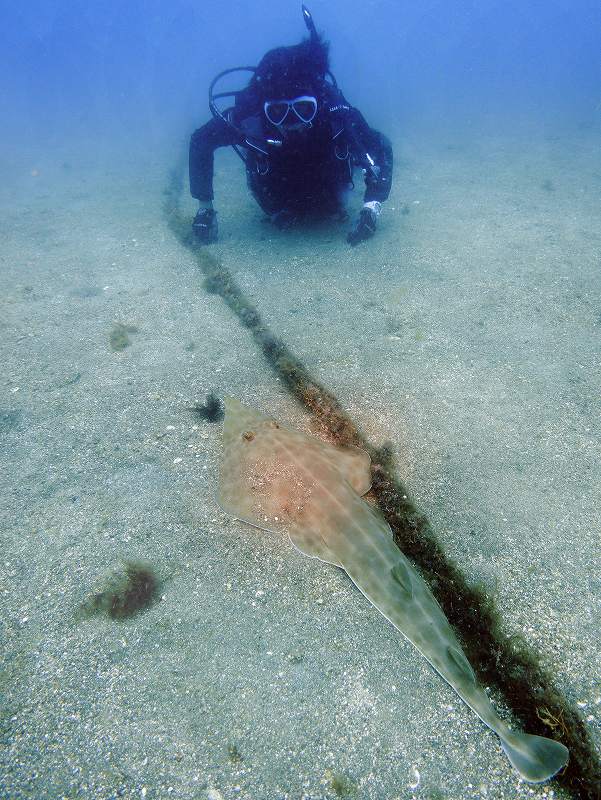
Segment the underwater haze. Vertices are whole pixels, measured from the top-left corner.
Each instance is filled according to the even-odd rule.
[[[5,8],[1,33],[3,133],[11,149],[26,145],[35,151],[78,139],[117,151],[155,147],[197,125],[207,113],[207,84],[216,73],[231,66],[256,64],[264,52],[277,44],[294,44],[304,31],[298,2],[187,3],[178,1],[167,4],[161,2],[101,3],[36,2]],[[418,130],[422,135],[450,128],[472,133],[484,129],[511,132],[527,127],[539,132],[599,125],[601,70],[601,9],[597,2],[556,0],[525,3],[514,1],[397,3],[391,2],[313,3],[311,7],[319,28],[332,44],[332,68],[348,97],[395,137]]]
[[[308,35],[299,2],[34,1],[3,4],[0,43],[0,798],[14,800],[143,800],[598,800],[601,789],[601,641],[601,5],[598,0],[423,0],[307,1],[318,31],[330,44],[331,70],[348,101],[392,144],[393,185],[365,239],[352,248],[347,237],[365,218],[363,174],[357,167],[344,216],[285,228],[257,205],[237,155],[225,145],[215,155],[214,191],[219,240],[200,245],[191,233],[198,202],[190,194],[187,157],[191,134],[210,120],[208,87],[219,71],[257,64],[270,48],[297,44]],[[510,766],[498,739],[450,687],[471,691],[471,669],[461,657],[438,673],[398,630],[356,588],[335,558],[309,558],[278,530],[256,529],[222,511],[216,499],[219,477],[231,487],[230,511],[243,503],[237,446],[224,453],[223,404],[296,430],[265,441],[295,441],[295,462],[340,480],[327,496],[355,505],[378,533],[380,551],[395,559],[383,513],[408,561],[409,584],[436,609],[416,572],[429,584],[496,712],[510,727],[562,741],[570,752],[567,768],[543,784],[528,783]],[[310,437],[370,451],[372,488],[361,501],[341,477],[358,460],[365,489],[368,456],[325,449],[332,472],[312,461]],[[327,503],[315,503],[314,516],[337,525],[343,554],[349,506],[332,515]],[[268,454],[253,467],[257,487],[272,485]],[[356,552],[359,576],[369,559],[368,535]],[[224,85],[239,90],[250,73],[236,73]],[[298,541],[314,547],[313,531],[299,529]],[[455,636],[439,616],[446,642]]]

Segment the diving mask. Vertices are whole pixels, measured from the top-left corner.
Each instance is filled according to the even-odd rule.
[[[304,95],[288,100],[269,100],[264,103],[264,112],[269,122],[276,126],[283,125],[291,110],[302,123],[309,124],[314,118],[317,112],[317,99],[313,96],[307,95]]]

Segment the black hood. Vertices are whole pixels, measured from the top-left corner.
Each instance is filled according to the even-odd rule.
[[[251,87],[263,100],[291,98],[307,92],[320,96],[325,77],[329,69],[329,44],[318,37],[304,39],[299,45],[276,48],[268,52],[261,60],[251,81]]]

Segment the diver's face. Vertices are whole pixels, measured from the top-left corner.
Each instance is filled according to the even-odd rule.
[[[290,99],[269,99],[264,104],[264,112],[269,122],[285,132],[298,132],[306,130],[311,127],[312,122],[317,112],[317,100],[313,94],[303,94]]]

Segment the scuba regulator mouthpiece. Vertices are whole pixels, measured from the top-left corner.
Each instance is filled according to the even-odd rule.
[[[317,41],[319,38],[312,16],[308,8],[303,4],[302,9],[303,17],[307,28],[310,34],[311,41]]]

